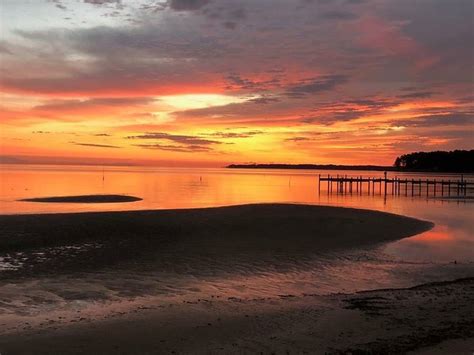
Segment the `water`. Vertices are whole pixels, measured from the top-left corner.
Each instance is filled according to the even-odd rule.
[[[82,274],[27,280],[0,285],[0,315],[34,316],[78,306],[88,308],[98,303],[111,305],[138,299],[156,302],[175,302],[211,296],[247,298],[309,293],[324,294],[387,287],[403,287],[426,282],[474,276],[474,204],[469,200],[446,200],[421,196],[405,196],[357,194],[329,194],[324,183],[318,193],[317,174],[342,174],[350,176],[382,176],[383,172],[204,169],[123,167],[48,166],[31,166],[9,165],[1,169],[0,212],[4,214],[74,212],[112,210],[189,208],[268,202],[303,203],[372,209],[406,215],[434,222],[435,228],[417,236],[386,244],[329,253],[294,255],[236,255],[228,259],[199,254],[186,260],[171,251],[156,256],[133,268],[125,267]],[[141,202],[110,204],[50,204],[19,202],[20,198],[71,195],[81,194],[126,194],[144,198]],[[28,257],[20,253],[4,255],[0,254],[0,272],[22,267],[28,263]],[[78,253],[101,247],[100,245],[75,245],[67,250],[38,250],[36,257],[48,258],[55,253]],[[428,178],[422,174],[395,174],[402,178]],[[429,178],[457,180],[458,176],[429,175]]]

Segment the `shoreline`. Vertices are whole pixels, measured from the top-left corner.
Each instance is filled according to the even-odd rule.
[[[392,166],[366,165],[354,165],[320,164],[287,164],[283,163],[279,164],[232,164],[222,167],[226,169],[252,169],[285,170],[327,170],[364,171],[370,171],[400,173],[417,173],[438,174],[461,175],[465,174],[470,175],[474,174],[474,171],[444,171],[425,169],[403,169]]]

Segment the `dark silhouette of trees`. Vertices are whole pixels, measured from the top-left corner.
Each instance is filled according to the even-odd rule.
[[[417,171],[451,172],[474,172],[474,150],[457,150],[453,151],[417,152],[403,155],[396,158],[394,165],[398,170]]]

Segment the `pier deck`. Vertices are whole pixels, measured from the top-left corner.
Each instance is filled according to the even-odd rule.
[[[338,193],[349,193],[386,194],[411,196],[420,195],[424,193],[428,196],[435,196],[438,194],[441,196],[461,195],[466,196],[474,187],[474,181],[465,180],[462,176],[458,180],[432,179],[412,179],[395,177],[391,178],[383,177],[365,177],[361,176],[357,177],[339,176],[341,175],[333,176],[329,175],[325,176],[320,174],[318,177],[318,189],[321,190],[321,183],[327,182],[327,190],[330,194],[334,190]]]

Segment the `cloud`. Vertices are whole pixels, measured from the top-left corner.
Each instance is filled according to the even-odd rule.
[[[290,142],[295,142],[308,141],[312,139],[308,137],[297,136],[295,137],[285,139],[285,141]]]
[[[3,41],[0,41],[0,53],[7,54],[13,54],[9,48],[8,47],[8,46],[7,42]]]
[[[273,102],[269,102],[266,104],[258,104],[249,99],[248,101],[240,103],[233,103],[225,105],[213,106],[205,108],[184,110],[173,112],[172,115],[178,120],[182,120],[195,121],[203,123],[214,122],[220,122],[224,121],[228,124],[233,121],[239,124],[245,124],[246,121],[252,122],[265,120],[269,122],[274,122],[278,119],[297,116],[300,111],[305,109],[300,101],[298,106],[293,100],[280,100]]]
[[[435,93],[430,91],[425,91],[421,92],[417,92],[406,94],[400,95],[397,97],[402,98],[414,99],[421,98],[428,98],[432,97]]]
[[[248,78],[243,77],[238,74],[230,74],[226,77],[227,81],[226,88],[232,90],[262,91],[278,88],[280,85],[280,79],[277,74],[268,78],[255,80]]]
[[[161,132],[149,132],[141,135],[129,136],[125,137],[128,139],[164,140],[185,144],[192,145],[204,145],[217,144],[221,144],[221,142],[213,140],[205,139],[197,136],[185,135],[180,135],[172,134]]]
[[[121,2],[121,0],[83,0],[84,4],[85,3],[96,5],[101,5],[114,3],[116,4],[120,4]]]
[[[169,6],[172,10],[179,11],[190,11],[197,10],[209,4],[210,0],[169,0]]]
[[[278,102],[280,101],[280,99],[276,97],[271,97],[263,96],[261,97],[253,98],[249,100],[248,101],[248,102],[252,102],[258,104],[266,104]]]
[[[209,133],[205,133],[201,134],[204,135],[219,138],[249,138],[254,136],[257,135],[263,134],[264,132],[260,130],[254,130],[252,131],[234,132],[224,131],[220,131]]]
[[[396,124],[409,127],[428,127],[459,126],[474,125],[474,113],[462,113],[456,112],[454,113],[439,114],[431,115],[427,115],[419,117],[412,117],[396,121]]]
[[[456,0],[456,6],[445,0],[417,1],[416,7],[410,0],[304,0],[298,1],[254,0],[139,0],[135,1],[95,0],[56,1],[48,7],[48,26],[43,25],[42,11],[38,11],[38,19],[30,18],[27,11],[21,26],[8,27],[0,44],[2,57],[0,91],[10,97],[2,101],[2,119],[17,129],[57,131],[50,122],[61,120],[57,127],[68,126],[84,130],[84,136],[93,139],[88,122],[98,122],[94,132],[107,132],[114,125],[121,136],[136,134],[131,132],[151,132],[136,135],[132,143],[142,144],[143,148],[181,151],[212,151],[235,139],[237,155],[248,151],[243,138],[256,137],[252,144],[260,145],[260,137],[246,132],[267,130],[268,143],[288,128],[338,130],[349,126],[358,128],[403,125],[410,134],[402,137],[386,127],[376,132],[392,144],[395,139],[416,144],[416,134],[428,136],[445,127],[452,131],[458,125],[469,130],[472,118],[465,108],[472,100],[467,93],[472,92],[473,51],[466,43],[474,42],[472,27],[472,0]],[[184,106],[192,109],[173,108],[153,99],[165,95],[199,94],[233,95],[236,103],[195,109],[190,101]],[[347,132],[332,136],[340,147],[361,146],[362,138]],[[64,14],[54,8],[55,4],[67,5],[73,21],[63,22]],[[113,8],[124,15],[112,18],[106,16]],[[326,151],[337,150],[337,146],[324,141]],[[82,10],[90,13],[90,18],[84,18]],[[301,139],[299,146],[311,145]],[[374,138],[373,144],[382,144]],[[297,133],[295,139],[305,135]]]
[[[63,3],[61,0],[48,0],[48,2],[54,3],[56,8],[60,9],[61,10],[67,10],[67,8]]]
[[[323,18],[331,20],[352,20],[354,19],[358,16],[351,12],[338,10],[333,10],[323,13],[322,16]]]
[[[180,152],[208,152],[213,151],[213,146],[223,144],[220,141],[203,138],[199,136],[173,134],[161,132],[149,132],[139,135],[125,137],[126,139],[139,140],[155,140],[159,142],[134,144],[134,146],[149,149],[153,149]]]
[[[314,78],[301,80],[298,84],[291,86],[287,88],[286,95],[293,98],[297,98],[305,95],[318,93],[328,91],[334,88],[339,85],[347,82],[349,78],[345,75],[325,75]]]
[[[402,102],[398,99],[386,98],[369,98],[354,99],[337,102],[331,102],[321,103],[315,107],[309,115],[305,115],[300,118],[300,121],[307,124],[317,123],[327,125],[355,120],[363,117],[381,115],[388,109],[397,106]]]
[[[210,147],[198,145],[188,145],[184,146],[180,145],[169,145],[157,143],[153,143],[155,144],[135,144],[134,146],[143,148],[148,149],[152,149],[168,151],[179,152],[208,152],[212,150]]]
[[[90,147],[105,148],[121,148],[123,147],[113,145],[99,144],[90,143],[74,142],[69,142],[69,143],[74,145]]]
[[[77,99],[61,100],[53,100],[40,105],[35,106],[32,110],[43,111],[55,111],[74,110],[87,108],[102,107],[141,106],[151,104],[155,102],[155,98],[145,97],[128,97],[124,98],[118,97],[113,98],[97,98],[81,100]]]

